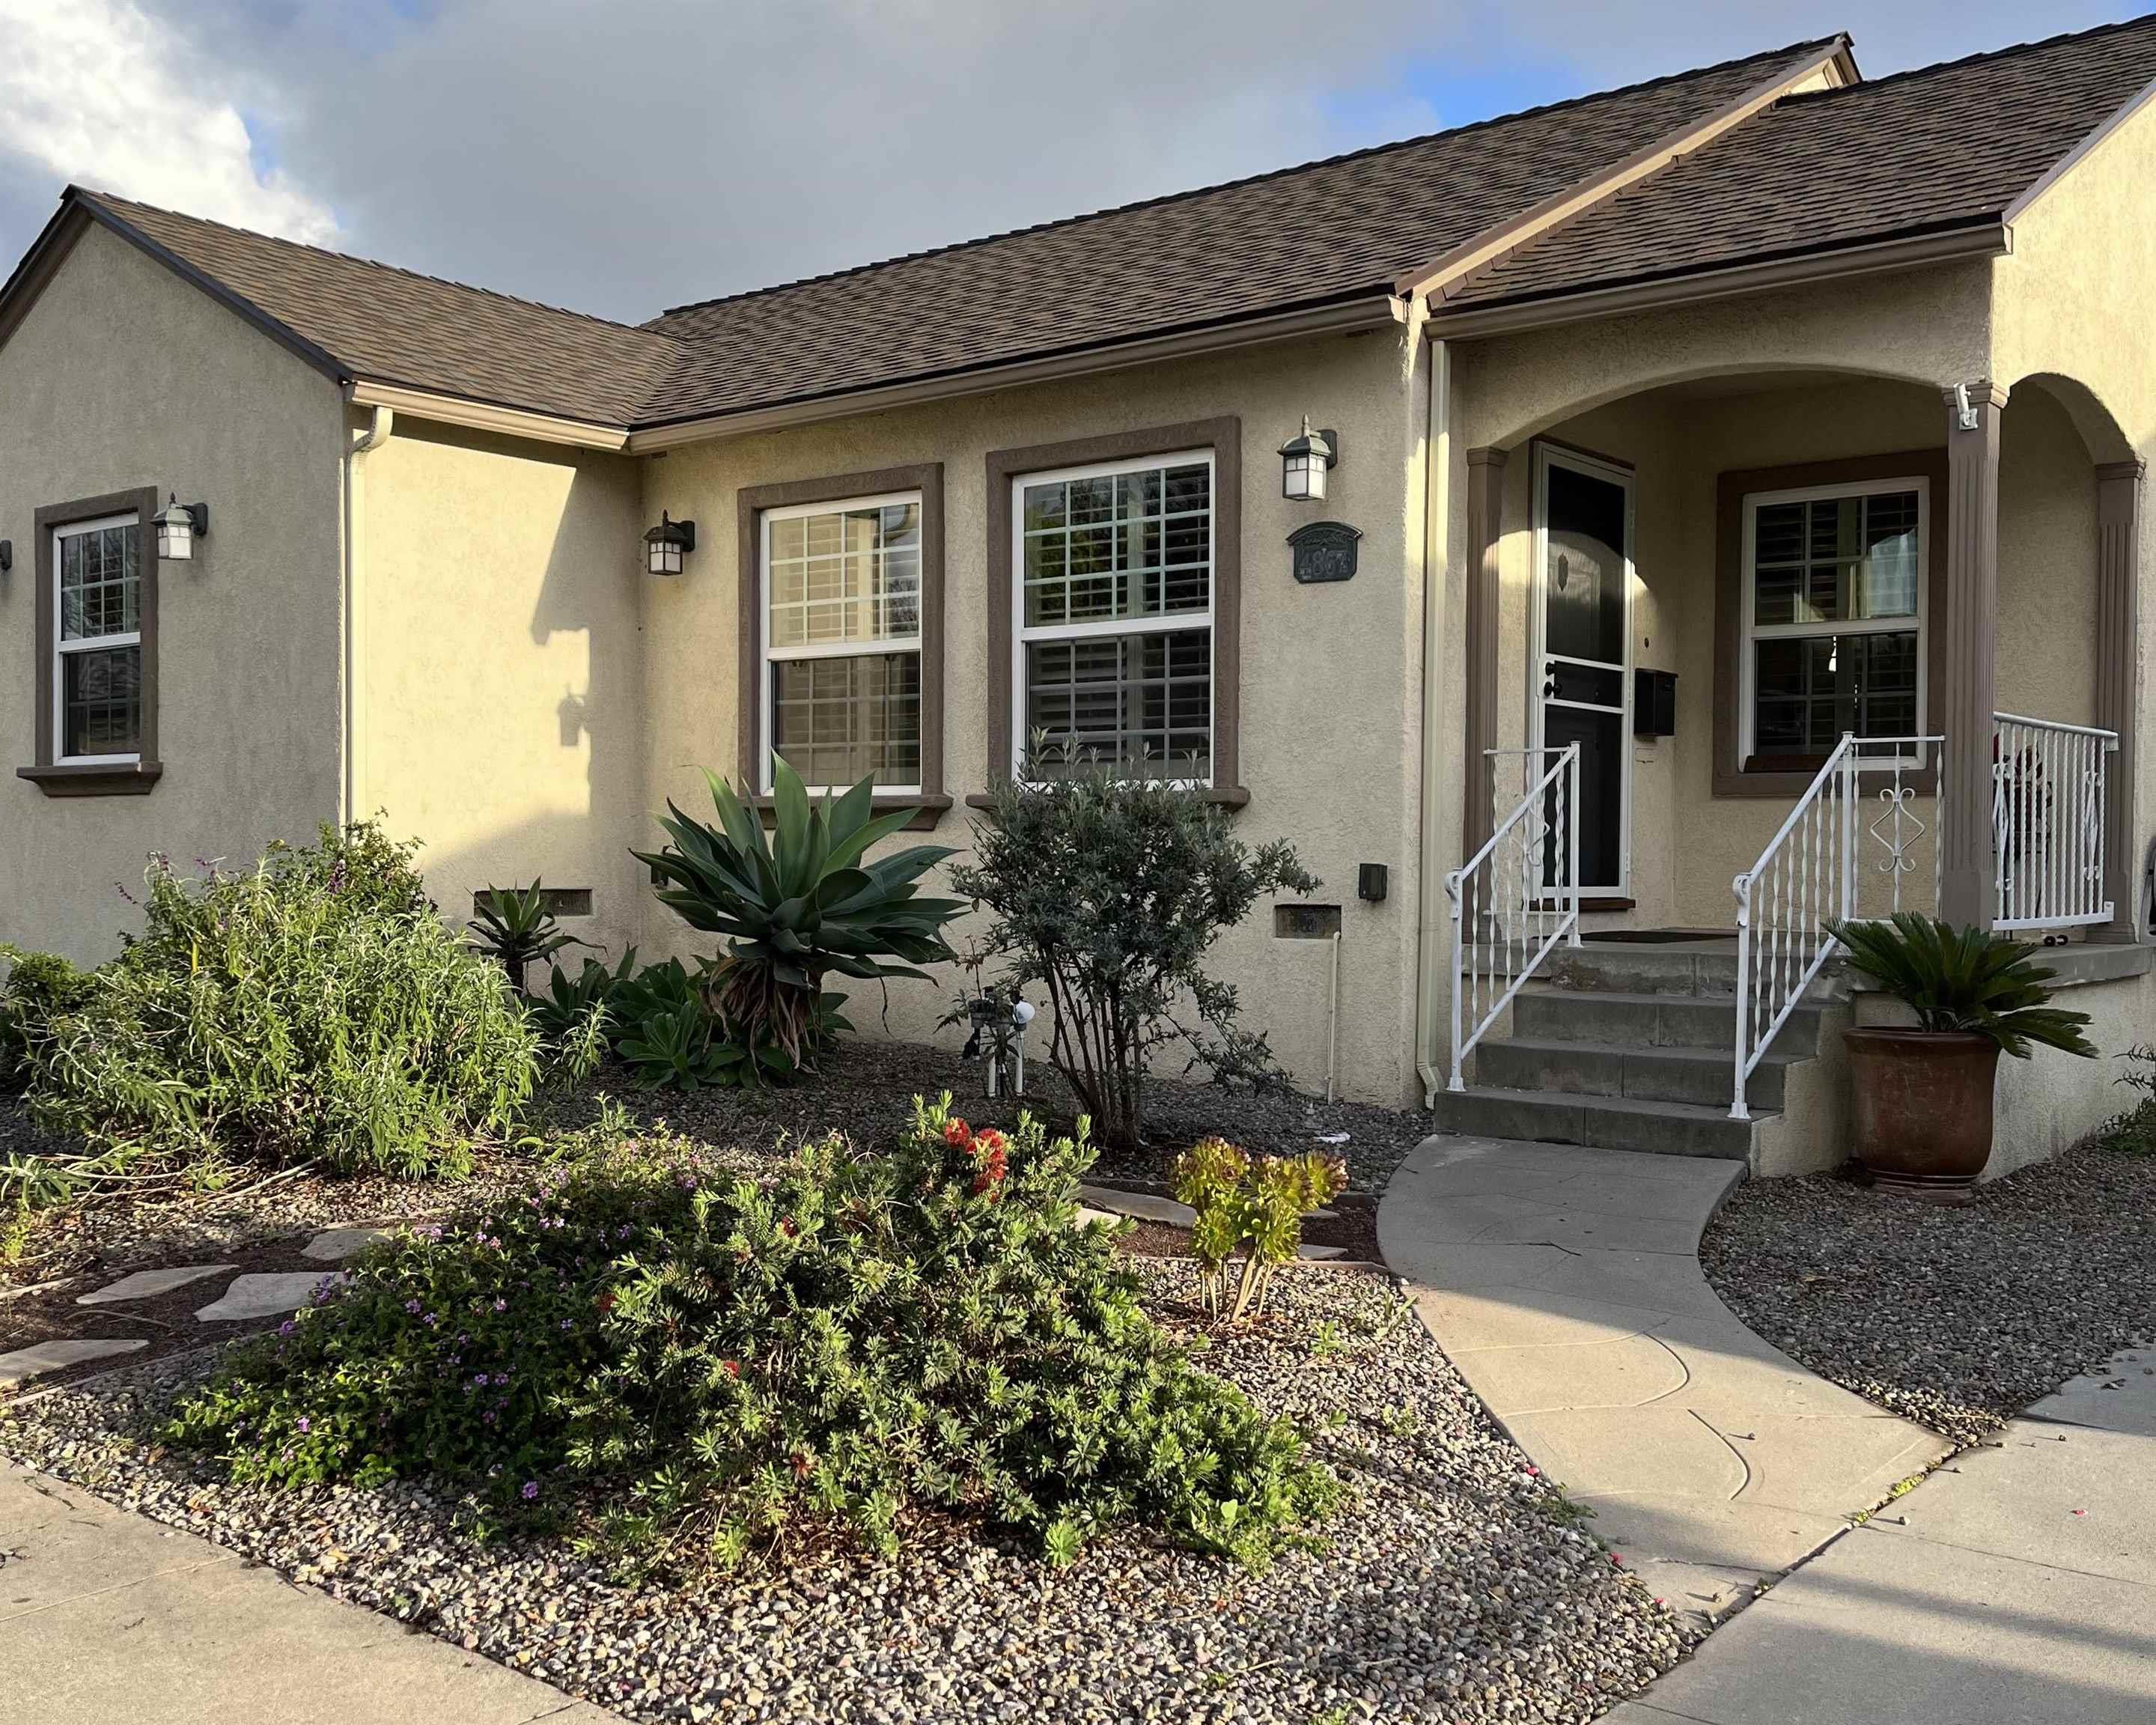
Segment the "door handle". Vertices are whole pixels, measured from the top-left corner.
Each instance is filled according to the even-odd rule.
[[[1555,697],[1558,692],[1558,682],[1554,665],[1545,665],[1545,681],[1543,686],[1543,698],[1548,699]]]

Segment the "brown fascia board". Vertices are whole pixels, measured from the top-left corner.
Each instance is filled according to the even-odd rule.
[[[4,344],[73,249],[90,222],[87,215],[64,201],[31,244],[0,290],[0,344]]]
[[[1394,291],[1407,299],[1435,295],[1535,238],[1702,146],[1782,99],[1798,85],[1824,72],[1839,86],[1859,80],[1849,37],[1840,34],[1821,53],[1760,83],[1707,116],[1664,135],[1614,165],[1563,188],[1502,224],[1488,228],[1441,256],[1398,279]]]
[[[1650,310],[1759,293],[1796,285],[2011,254],[2013,230],[2001,218],[1989,218],[1957,227],[1892,237],[1870,243],[1577,291],[1479,306],[1461,311],[1435,311],[1424,326],[1432,340],[1455,340],[1500,335]]]

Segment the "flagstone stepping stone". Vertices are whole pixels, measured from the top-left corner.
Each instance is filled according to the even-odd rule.
[[[1087,1204],[1116,1214],[1187,1229],[1194,1225],[1197,1215],[1189,1206],[1162,1196],[1087,1185],[1081,1187],[1081,1196]]]
[[[96,1306],[154,1297],[205,1277],[235,1268],[228,1263],[203,1266],[177,1266],[136,1272],[113,1284],[77,1297],[75,1303],[81,1306]]]
[[[1113,1213],[1082,1204],[1078,1207],[1074,1225],[1081,1228],[1095,1222],[1117,1224],[1122,1219]]]
[[[1337,1245],[1305,1243],[1297,1247],[1300,1258],[1309,1260],[1322,1260],[1337,1259],[1345,1255],[1346,1248]]]
[[[149,1346],[145,1339],[110,1340],[72,1339],[43,1342],[0,1356],[0,1388],[10,1388],[28,1378],[94,1360],[136,1352]]]
[[[342,1282],[347,1279],[343,1272],[312,1271],[245,1274],[236,1277],[221,1298],[196,1312],[199,1322],[236,1321],[289,1315],[310,1304],[315,1292],[324,1282]]]
[[[326,1261],[337,1261],[352,1257],[378,1241],[392,1238],[392,1230],[363,1226],[331,1230],[321,1234],[302,1250],[301,1255],[308,1259]]]

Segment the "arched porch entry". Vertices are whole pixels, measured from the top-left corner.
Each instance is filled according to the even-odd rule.
[[[1842,737],[1937,740],[1861,752],[1866,891],[1889,885],[1948,918],[2131,937],[2134,910],[2132,742],[2140,469],[2094,391],[2064,377],[1948,388],[1914,377],[1792,367],[1677,376],[1539,418],[1466,454],[1467,754],[1462,857],[1470,856],[1517,802],[1531,750],[1580,743],[1581,886],[1589,928],[1730,928],[1737,912],[1732,879],[1754,867]],[[1674,678],[1675,698],[1661,723],[1643,710]],[[1805,890],[1817,887],[1825,857],[1805,865]]]

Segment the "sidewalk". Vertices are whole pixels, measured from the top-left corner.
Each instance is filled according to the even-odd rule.
[[[2156,1715],[2156,1348],[2120,1355],[2107,1370],[2070,1384],[2006,1428],[1999,1445],[1967,1451],[1879,1516],[1844,1536],[1707,1640],[1697,1656],[1606,1717],[1610,1725],[2147,1725]]]
[[[83,1491],[9,1463],[0,1463],[0,1725],[603,1725],[617,1716],[381,1616],[294,1585],[223,1548],[114,1507]]]

